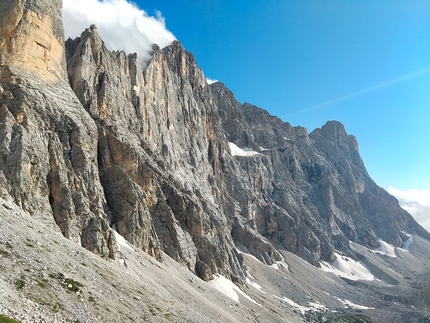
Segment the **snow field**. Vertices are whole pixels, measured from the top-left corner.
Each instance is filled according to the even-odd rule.
[[[395,247],[394,247],[381,239],[379,239],[380,245],[379,247],[372,251],[375,253],[376,253],[389,256],[394,258],[397,257],[395,251]]]
[[[216,289],[236,302],[240,303],[239,301],[239,297],[238,293],[255,304],[259,306],[261,306],[260,304],[255,301],[245,293],[237,286],[231,281],[225,277],[219,274],[215,274],[213,279],[207,283]]]
[[[249,148],[239,148],[236,144],[229,142],[229,146],[231,151],[232,156],[236,156],[249,157],[256,155],[260,154],[259,153]]]
[[[365,280],[370,281],[375,279],[375,278],[366,267],[359,262],[352,259],[348,257],[339,255],[338,253],[335,253],[336,259],[332,263],[324,262],[321,263],[321,269],[326,272],[330,272],[338,276],[352,280]]]
[[[117,241],[118,251],[122,250],[121,249],[121,247],[124,247],[132,251],[134,251],[134,250],[131,246],[125,239],[124,237],[114,230],[113,231],[115,235],[116,243]]]

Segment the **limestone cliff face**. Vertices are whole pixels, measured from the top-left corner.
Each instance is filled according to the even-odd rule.
[[[8,0],[0,6],[0,24],[1,28],[0,53],[0,176],[2,195],[12,199],[26,211],[46,222],[56,224],[64,235],[91,250],[104,256],[109,256],[109,226],[105,212],[106,205],[102,187],[99,180],[97,157],[97,126],[85,111],[67,82],[65,58],[63,28],[61,18],[61,1],[32,1]]]
[[[217,103],[228,140],[240,147],[251,148],[260,153],[251,157],[235,157],[246,177],[239,181],[235,181],[234,189],[245,193],[243,182],[252,189],[245,194],[247,198],[240,201],[243,214],[259,233],[275,244],[300,255],[315,265],[322,259],[330,260],[335,249],[355,257],[349,248],[349,240],[372,248],[379,247],[379,238],[399,247],[406,238],[401,231],[411,232],[430,238],[429,234],[413,220],[409,214],[400,208],[397,200],[375,184],[368,174],[360,157],[356,138],[347,134],[342,124],[332,121],[309,134],[305,128],[293,127],[259,108],[246,103],[242,105],[235,100],[231,92],[220,83],[211,85],[214,98]]]
[[[162,250],[205,280],[211,279],[213,273],[221,273],[235,280],[244,280],[243,258],[235,247],[243,248],[268,264],[282,259],[278,249],[286,249],[318,266],[321,260],[332,260],[334,249],[356,258],[349,245],[349,240],[373,248],[379,245],[378,237],[398,247],[406,238],[401,231],[416,233],[430,240],[430,235],[399,207],[398,202],[371,180],[360,157],[355,137],[348,135],[340,123],[332,121],[309,134],[305,128],[291,126],[252,104],[240,104],[222,83],[208,84],[193,56],[177,41],[162,49],[155,47],[144,71],[135,55],[107,49],[93,25],[74,40],[69,39],[64,47],[61,18],[61,1],[29,0],[8,0],[1,6],[0,73],[0,193],[34,216],[59,228],[66,237],[103,256],[115,257],[113,228],[136,246],[157,258]],[[234,154],[233,144],[243,149],[242,154]]]
[[[205,78],[191,54],[186,52],[177,41],[162,50],[155,45],[151,60],[144,72],[139,64],[136,55],[127,55],[123,52],[111,52],[107,50],[99,36],[96,27],[93,26],[82,33],[81,37],[67,42],[68,71],[70,83],[83,105],[97,124],[99,140],[98,149],[101,180],[108,205],[111,209],[111,225],[129,241],[156,256],[161,249],[175,259],[188,265],[190,269],[205,279],[210,279],[213,273],[220,272],[236,278],[244,278],[239,255],[236,251],[230,234],[231,226],[227,210],[234,203],[225,201],[225,183],[221,163],[223,155],[227,153],[222,127]]]
[[[52,83],[59,79],[65,79],[64,36],[61,18],[62,0],[41,1],[17,0],[3,0],[0,9],[0,48],[1,56],[0,63],[2,67],[8,66],[8,69],[19,69],[21,73],[24,73],[30,76],[34,74],[46,81]]]

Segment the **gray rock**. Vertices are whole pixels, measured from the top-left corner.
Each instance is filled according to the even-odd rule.
[[[8,1],[1,8],[0,17],[9,17],[2,21],[2,36],[6,33],[10,36],[0,40],[0,59],[2,63],[0,73],[0,134],[0,168],[3,190],[24,210],[48,223],[56,223],[64,235],[90,250],[106,257],[109,253],[108,242],[109,226],[104,210],[106,206],[102,186],[100,185],[97,160],[97,127],[77,99],[67,82],[66,72],[63,29],[61,18],[61,1],[36,1]],[[12,49],[18,47],[24,50],[17,52]]]
[[[237,221],[239,228],[232,232],[234,238],[247,247],[257,258],[259,253],[253,246],[258,234],[269,239],[275,246],[280,246],[299,255],[313,264],[319,265],[320,259],[333,261],[333,251],[338,250],[354,258],[356,257],[349,247],[349,240],[372,248],[379,247],[378,237],[396,246],[401,246],[403,230],[430,238],[429,234],[406,212],[400,208],[397,200],[375,184],[368,174],[359,154],[357,140],[352,136],[347,134],[341,123],[332,121],[309,134],[304,128],[292,126],[271,115],[266,111],[247,103],[242,105],[234,99],[233,94],[220,82],[211,85],[212,93],[219,110],[226,137],[240,147],[250,148],[261,153],[252,157],[234,157],[240,166],[229,174],[233,192],[241,210],[241,216]],[[254,234],[244,234],[253,230]]]
[[[123,52],[111,52],[107,50],[95,29],[86,29],[79,38],[66,42],[68,62],[69,81],[81,102],[98,126],[100,178],[110,210],[110,222],[131,243],[156,256],[159,248],[176,260],[182,262],[206,280],[211,279],[213,273],[221,272],[225,275],[244,279],[243,269],[231,236],[232,220],[226,211],[235,202],[228,196],[221,164],[227,146],[218,114],[205,78],[191,54],[185,51],[178,41],[162,50],[155,46],[148,67],[143,71],[138,62],[136,54],[127,55]]]
[[[245,280],[243,257],[236,249],[236,243],[268,265],[282,259],[281,250],[289,250],[318,267],[321,260],[332,261],[335,250],[356,259],[358,255],[350,247],[349,240],[374,249],[379,245],[378,237],[398,247],[406,238],[402,230],[430,239],[430,235],[386,192],[375,184],[369,176],[360,157],[355,138],[347,134],[341,123],[332,121],[310,133],[302,127],[294,127],[254,105],[239,103],[220,81],[209,86],[193,56],[176,41],[162,50],[154,44],[151,58],[143,71],[135,54],[107,50],[94,24],[74,40],[70,39],[64,44],[60,8],[61,1],[35,0],[31,1],[9,0],[1,8],[0,73],[0,195],[11,199],[24,210],[43,221],[59,227],[63,235],[102,256],[119,257],[112,228],[137,247],[159,259],[162,250],[205,280],[210,280],[216,272],[238,281]],[[228,142],[259,153],[252,156],[232,156]],[[17,47],[26,48],[18,53]]]

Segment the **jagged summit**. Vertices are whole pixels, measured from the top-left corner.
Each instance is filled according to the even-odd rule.
[[[255,105],[238,102],[231,91],[220,82],[208,84],[193,55],[177,41],[164,48],[153,46],[152,56],[143,70],[135,54],[108,50],[93,24],[78,37],[63,44],[59,9],[43,0],[27,1],[15,0],[0,6],[1,30],[0,52],[1,70],[0,97],[0,197],[12,202],[35,218],[48,224],[76,243],[105,258],[118,259],[122,257],[117,239],[120,235],[137,248],[158,259],[166,255],[205,281],[217,279],[222,275],[243,285],[249,279],[246,254],[250,254],[266,266],[288,265],[285,261],[287,255],[296,255],[313,265],[312,270],[340,259],[363,260],[382,277],[381,270],[364,255],[384,246],[403,247],[416,235],[430,240],[430,235],[384,190],[369,177],[359,153],[357,139],[347,133],[341,122],[331,121],[309,133],[305,128],[293,126]],[[17,51],[17,44],[22,44],[29,52]],[[5,71],[13,71],[14,78],[10,78]],[[35,28],[36,22],[44,28]]]
[[[94,198],[99,201],[100,234],[106,238],[98,240],[86,235],[92,250],[110,250],[108,227],[114,227],[131,242],[153,254],[162,249],[175,259],[187,263],[201,278],[208,279],[218,272],[243,278],[243,270],[234,245],[235,241],[246,247],[253,255],[269,264],[279,260],[278,246],[295,253],[318,266],[320,261],[332,259],[335,250],[354,256],[347,242],[352,241],[371,247],[378,247],[380,238],[399,247],[404,239],[401,232],[406,231],[428,237],[427,233],[383,190],[370,179],[359,155],[357,142],[339,122],[330,122],[309,134],[305,128],[293,127],[252,104],[240,104],[221,82],[209,86],[193,55],[185,50],[178,40],[163,49],[156,48],[144,71],[135,57],[120,51],[109,52],[93,24],[74,40],[68,39],[65,53],[51,50],[62,57],[66,56],[68,77],[71,87],[84,108],[76,108],[79,114],[92,116],[87,127],[96,127],[97,131],[89,131],[87,142],[97,143],[97,158],[87,162],[83,154],[72,154],[70,162],[50,158],[40,180],[46,188],[37,198],[49,202],[54,217],[65,235],[80,242],[86,227],[78,223],[93,221]],[[48,121],[62,109],[51,111],[41,107],[28,112],[29,119]],[[229,141],[240,148],[256,151],[252,158],[232,156]],[[12,52],[8,49],[1,52],[4,67],[12,67],[23,59],[8,60]],[[23,17],[32,16],[33,6],[15,2]],[[76,178],[75,164],[85,168],[87,163],[93,167],[97,162],[97,171],[84,172]],[[82,189],[90,179],[98,187],[94,196]],[[75,176],[53,172],[63,163]],[[79,195],[89,200],[74,211],[67,205],[76,205]],[[59,23],[55,11],[38,15]],[[54,25],[51,33],[57,41],[62,39],[57,33],[59,26]],[[24,74],[34,69],[25,64],[20,67]],[[68,137],[79,131],[79,124],[74,124]],[[63,132],[58,134],[60,144],[66,128],[57,124]],[[34,151],[30,160],[43,153],[43,149]],[[59,146],[62,156],[70,146]],[[64,186],[62,176],[74,184]],[[46,4],[43,0],[37,10],[42,10]],[[47,101],[55,98],[48,92]],[[14,180],[22,184],[23,177]],[[32,27],[27,28],[31,39]],[[40,89],[41,94],[48,90]]]

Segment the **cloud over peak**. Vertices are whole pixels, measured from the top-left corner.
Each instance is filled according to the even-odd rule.
[[[412,215],[418,223],[420,223],[426,230],[430,232],[430,190],[412,190],[402,191],[392,187],[389,187],[388,190],[389,193],[397,198],[402,208],[404,209]]]
[[[208,85],[215,83],[220,81],[214,79],[206,78],[207,84],[210,84]]]
[[[156,12],[155,17],[149,15],[135,5],[125,0],[63,0],[63,20],[66,39],[78,37],[82,32],[92,24],[96,25],[99,33],[106,45],[111,50],[123,50],[128,53],[138,53],[141,63],[147,59],[154,43],[158,45],[162,48],[168,45],[176,39],[174,35],[166,28],[165,21],[160,12]]]

